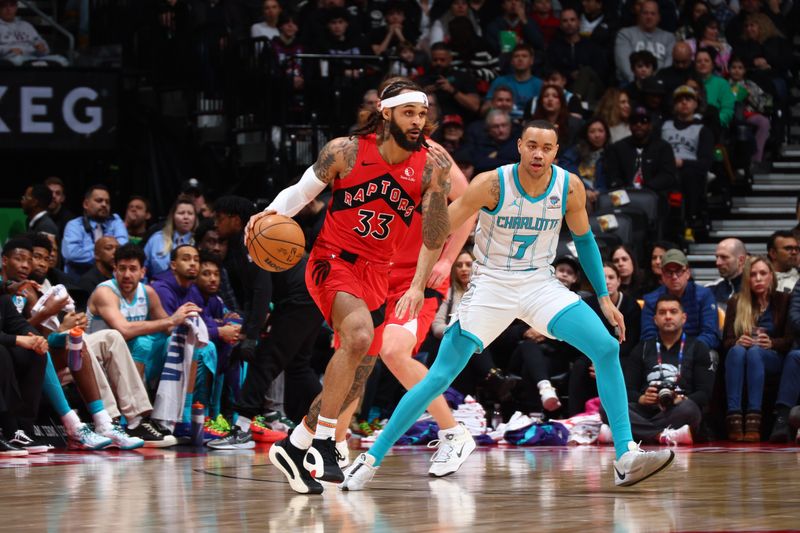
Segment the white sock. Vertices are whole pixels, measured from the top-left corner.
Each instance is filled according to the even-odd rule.
[[[549,388],[553,388],[549,380],[541,380],[541,381],[537,383],[537,385],[540,395],[542,394],[545,389]]]
[[[310,430],[306,424],[305,417],[301,422],[292,432],[290,436],[290,443],[294,446],[299,449],[305,450],[311,447],[312,442],[314,435]]]
[[[68,413],[61,417],[62,422],[66,430],[69,435],[74,435],[77,433],[77,429],[83,424],[74,410],[70,410]]]
[[[127,419],[127,428],[131,430],[132,430],[139,426],[143,418],[140,416],[135,416]]]
[[[455,434],[460,434],[462,429],[462,425],[456,424],[455,426],[445,429],[441,429],[440,432],[444,434],[450,433]]]
[[[250,418],[239,415],[235,424],[240,428],[242,432],[247,432],[250,428],[251,424],[251,420]]]
[[[316,439],[323,439],[321,440],[330,439],[335,440],[335,433],[337,421],[336,419],[330,419],[322,416],[318,416],[318,420],[316,430],[314,437]]]
[[[110,416],[106,410],[103,409],[92,415],[96,431],[99,432],[109,429],[113,422]]]

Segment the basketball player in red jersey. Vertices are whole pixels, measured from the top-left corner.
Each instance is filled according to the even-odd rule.
[[[378,354],[388,285],[389,261],[407,233],[415,210],[421,205],[423,244],[412,284],[396,305],[397,316],[416,318],[423,303],[425,285],[450,230],[446,199],[450,189],[449,174],[451,162],[441,147],[425,148],[423,131],[427,113],[427,95],[411,81],[399,81],[388,85],[381,95],[380,114],[352,137],[334,139],[323,147],[314,165],[308,169],[298,183],[282,191],[264,212],[251,218],[245,237],[246,241],[257,218],[275,213],[292,216],[332,183],[333,193],[324,224],[310,255],[305,279],[310,293],[337,336],[339,345],[326,369],[323,392],[290,437],[274,444],[269,453],[270,460],[287,478],[293,490],[299,493],[322,493],[320,481],[340,482],[344,478],[337,461],[334,437],[337,416],[358,395],[373,364],[369,358]],[[375,132],[383,135],[383,143],[377,144]]]

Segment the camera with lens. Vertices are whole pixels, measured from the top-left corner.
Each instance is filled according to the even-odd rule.
[[[657,380],[649,382],[649,386],[657,389],[657,397],[659,405],[663,410],[673,406],[676,394],[680,391],[675,382],[667,380]]]

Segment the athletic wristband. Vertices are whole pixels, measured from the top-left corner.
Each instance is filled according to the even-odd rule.
[[[593,287],[598,298],[608,296],[608,291],[606,283],[602,260],[600,253],[591,228],[587,233],[577,236],[572,232],[573,241],[576,247],[580,264]]]
[[[304,173],[299,182],[281,191],[266,209],[275,211],[279,214],[291,217],[295,215],[328,186],[316,176],[312,164]]]

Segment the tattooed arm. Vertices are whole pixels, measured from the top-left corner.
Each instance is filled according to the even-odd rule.
[[[332,139],[322,148],[314,165],[307,169],[299,181],[280,192],[273,201],[264,211],[252,216],[245,230],[245,242],[247,242],[250,231],[253,226],[259,219],[276,213],[290,217],[295,215],[329,185],[338,176],[343,176],[349,173],[355,163],[358,149],[358,138],[341,138]]]
[[[471,217],[475,215],[482,207],[491,210],[495,209],[501,200],[500,195],[500,184],[498,172],[495,169],[478,175],[471,181],[464,194],[449,206],[449,216],[451,226],[458,227]]]
[[[408,310],[409,318],[416,318],[424,299],[424,289],[433,267],[440,255],[443,246],[450,232],[450,224],[447,207],[447,196],[450,191],[450,171],[452,162],[445,150],[437,146],[431,146],[423,175],[422,222],[422,233],[423,241],[414,277],[408,290],[396,305],[396,315],[402,319]]]

